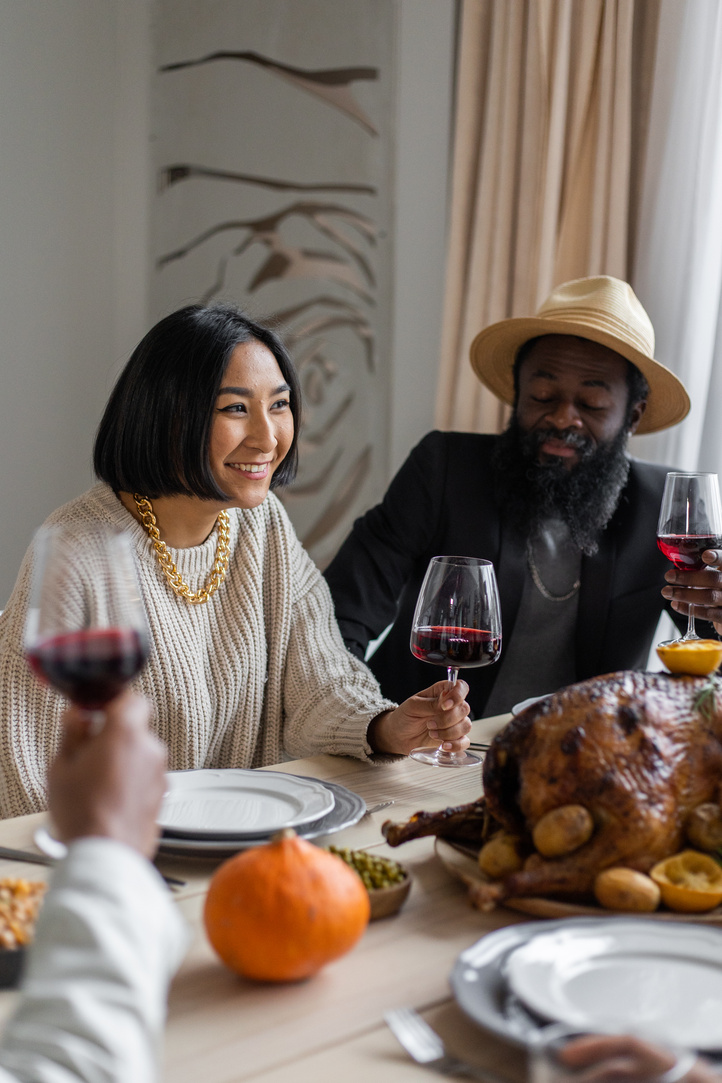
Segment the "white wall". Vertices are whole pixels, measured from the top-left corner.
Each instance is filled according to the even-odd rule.
[[[453,78],[455,38],[455,4],[450,0],[401,0],[399,5],[397,114],[396,223],[390,465],[393,474],[411,449],[433,425],[440,348],[444,282],[449,167],[452,132]]]
[[[94,432],[114,377],[147,327],[149,149],[150,0],[0,0],[0,462],[0,608],[5,604],[32,532],[51,510],[84,490],[92,479],[90,460]],[[396,4],[400,26],[396,122],[399,130],[395,199],[397,203],[390,464],[392,470],[432,424],[443,287],[447,173],[453,53],[454,0],[388,0]]]
[[[90,454],[95,427],[129,329],[133,336],[145,320],[139,301],[137,270],[146,260],[136,252],[139,187],[144,189],[145,177],[138,183],[138,136],[144,148],[143,132],[132,123],[126,95],[138,46],[128,50],[126,39],[144,13],[144,5],[126,0],[120,5],[92,0],[1,0],[0,13],[0,461],[0,608],[7,599],[29,536],[49,511],[84,489],[91,479]],[[130,63],[118,78],[119,49],[124,46]],[[131,263],[121,272],[121,260]]]

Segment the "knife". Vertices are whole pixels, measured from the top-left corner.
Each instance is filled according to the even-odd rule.
[[[0,846],[0,858],[5,858],[11,860],[53,867],[57,860],[46,855],[23,850]]]
[[[23,850],[0,846],[0,858],[17,861],[52,867],[57,864],[57,859],[41,854]],[[169,886],[181,888],[186,885],[185,881],[165,875],[161,873],[163,879]]]

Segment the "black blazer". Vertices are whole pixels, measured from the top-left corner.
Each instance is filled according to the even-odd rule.
[[[525,571],[525,540],[504,523],[504,495],[490,463],[495,436],[434,431],[418,444],[393,480],[383,502],[355,522],[352,532],[325,573],[334,599],[337,618],[348,649],[363,658],[368,643],[393,622],[393,627],[369,662],[386,696],[399,702],[442,677],[437,667],[416,660],[409,651],[409,634],[417,596],[430,558],[435,555],[467,555],[487,558],[495,564],[502,608],[502,643],[513,637]],[[632,460],[629,477],[614,516],[602,534],[598,551],[593,557],[583,557],[576,641],[576,680],[622,669],[644,669],[661,610],[666,607],[678,624],[680,619],[660,596],[664,573],[671,566],[656,545],[657,521],[667,467]],[[473,716],[481,717],[499,667],[492,666],[464,671]]]

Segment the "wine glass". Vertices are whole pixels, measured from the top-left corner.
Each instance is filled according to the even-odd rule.
[[[413,619],[410,643],[411,652],[419,660],[447,667],[448,680],[455,684],[459,669],[483,666],[497,661],[501,651],[501,621],[498,591],[493,565],[486,559],[460,556],[436,556],[431,559],[418,598]],[[443,767],[463,767],[480,764],[481,758],[470,753],[452,753],[439,748],[414,748],[409,756],[427,764]]]
[[[657,530],[657,543],[659,548],[678,570],[689,571],[699,571],[706,567],[702,559],[702,553],[708,549],[718,549],[722,547],[722,510],[717,473],[692,473],[670,472],[666,477]],[[694,605],[690,604],[688,610],[688,624],[686,633],[678,642],[698,639],[695,629]]]
[[[25,654],[35,675],[89,713],[89,732],[94,732],[103,724],[103,709],[141,669],[147,660],[149,641],[144,607],[141,599],[131,539],[127,534],[97,525],[82,529],[57,526],[40,528],[35,538],[33,579],[24,637]]]

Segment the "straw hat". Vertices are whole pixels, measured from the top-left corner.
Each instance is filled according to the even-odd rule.
[[[646,377],[650,390],[646,409],[637,430],[638,434],[656,432],[680,422],[690,410],[690,401],[683,384],[670,370],[654,359],[654,330],[646,312],[628,284],[609,275],[578,279],[558,286],[541,306],[534,317],[512,318],[492,324],[477,335],[470,348],[471,364],[482,383],[503,401],[511,405],[514,401],[513,366],[517,353],[523,344],[540,335],[557,334],[578,336],[609,347],[633,363]]]

